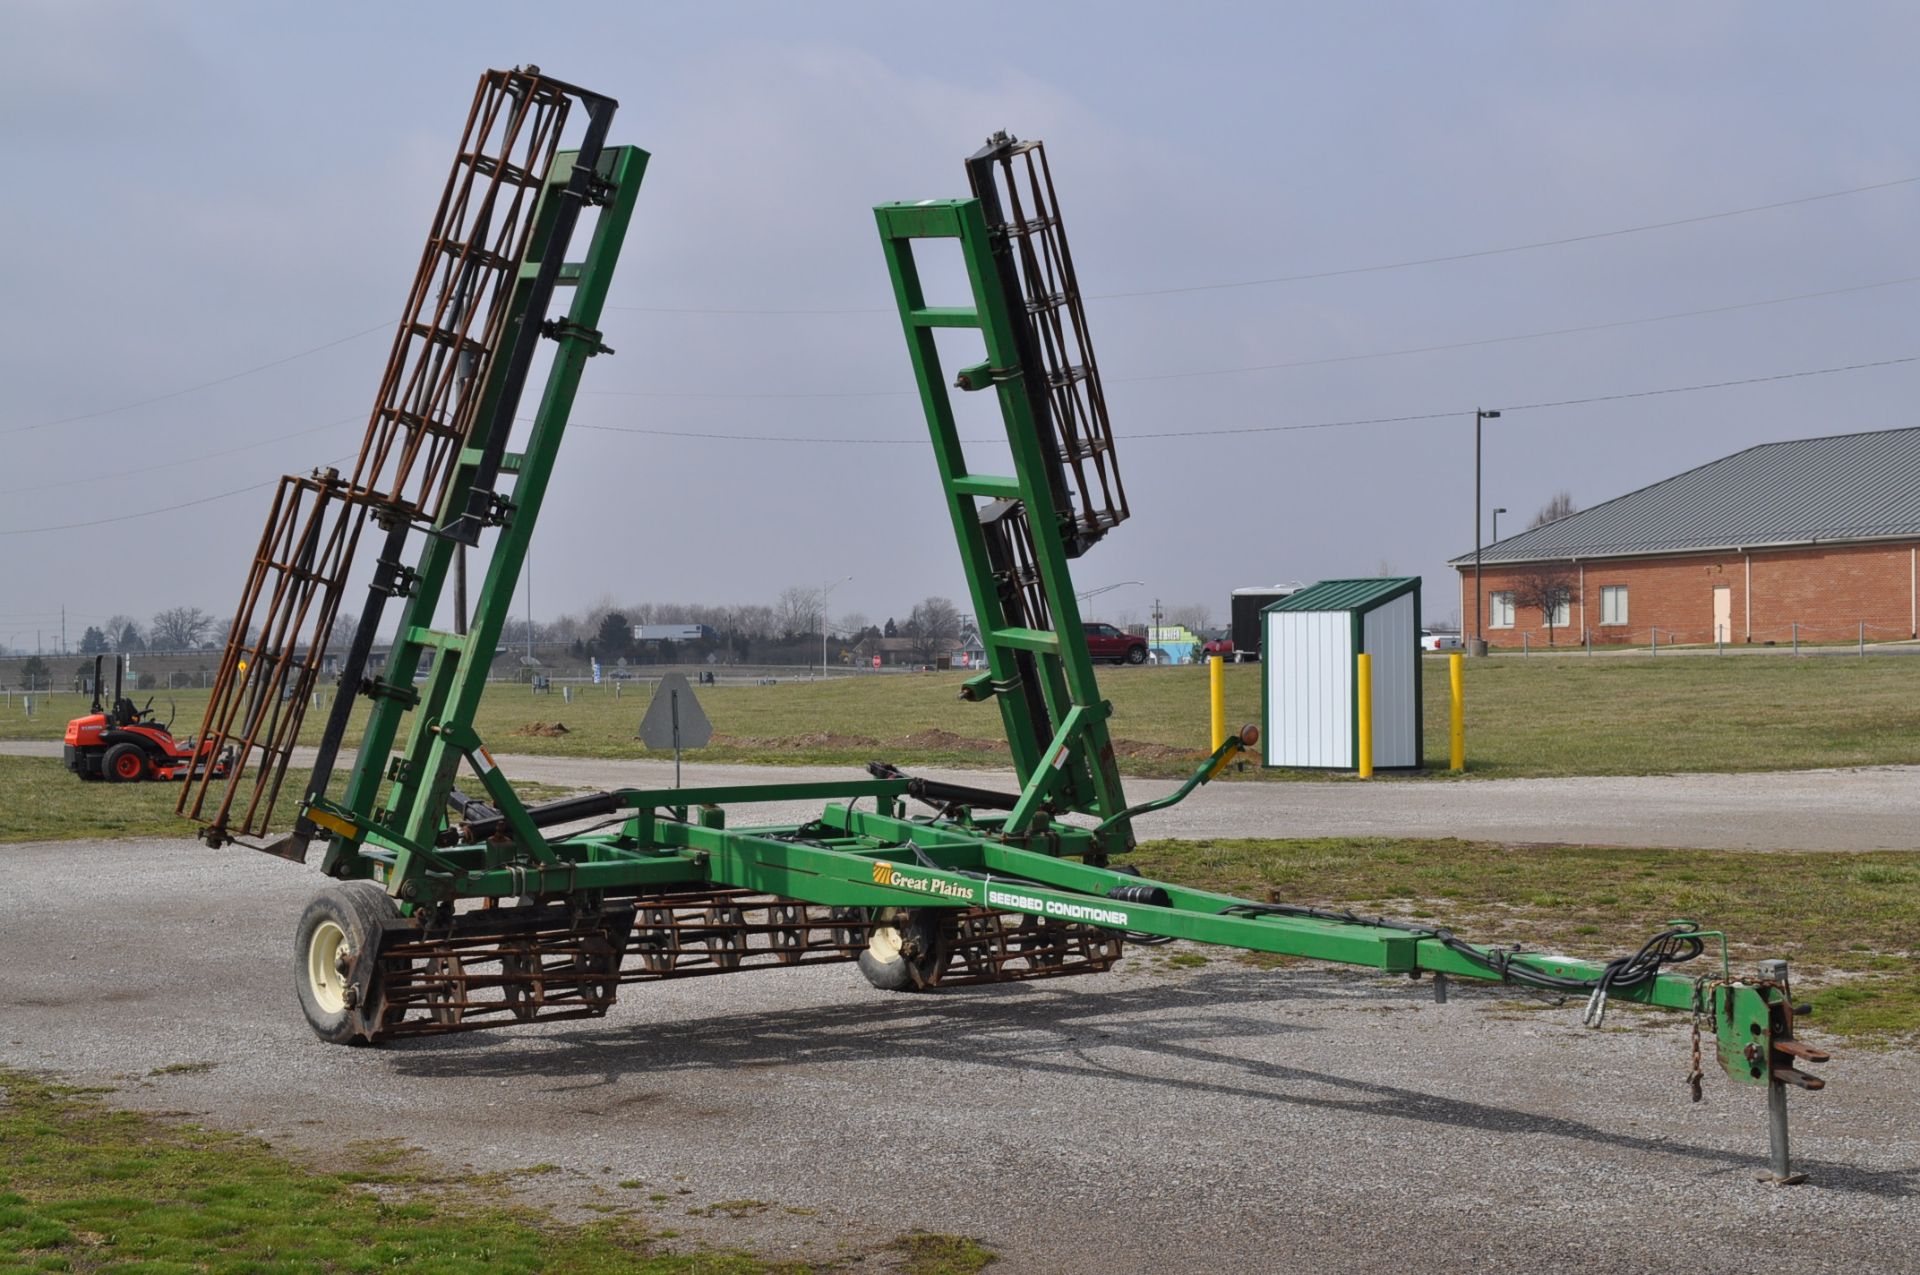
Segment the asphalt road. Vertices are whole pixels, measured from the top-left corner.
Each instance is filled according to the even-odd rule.
[[[919,996],[878,993],[846,965],[633,987],[607,1019],[348,1050],[314,1041],[293,1004],[291,935],[298,912],[320,881],[312,871],[242,850],[211,851],[184,841],[30,844],[0,848],[0,1063],[121,1085],[115,1101],[194,1117],[324,1155],[350,1139],[399,1138],[453,1164],[492,1170],[559,1165],[522,1183],[550,1203],[629,1206],[661,1225],[778,1254],[857,1255],[913,1227],[988,1238],[1010,1272],[1344,1272],[1394,1269],[1513,1272],[1843,1270],[1862,1275],[1920,1270],[1920,1068],[1909,1051],[1843,1056],[1824,1067],[1827,1091],[1793,1097],[1797,1159],[1814,1184],[1780,1189],[1755,1180],[1766,1150],[1762,1093],[1710,1078],[1705,1104],[1685,1101],[1686,1023],[1668,1014],[1595,1033],[1576,1027],[1577,1007],[1522,1009],[1500,990],[1459,988],[1445,1007],[1408,982],[1309,966],[1257,971],[1225,956],[1198,970],[1169,966],[1163,952],[1133,954],[1111,975]],[[764,1203],[736,1221],[689,1215],[721,1200]],[[213,1064],[202,1072],[149,1074],[185,1062]]]
[[[1775,850],[1867,850],[1920,848],[1920,766],[1883,766],[1765,773],[1450,781],[1445,779],[1266,783],[1220,782],[1206,786],[1177,807],[1139,820],[1138,833],[1144,837],[1444,836],[1521,842]],[[671,763],[502,754],[496,758],[510,776],[573,787],[668,787],[673,783]],[[683,769],[687,785],[864,778],[864,772],[850,768],[707,765],[693,762]],[[917,772],[981,786],[1015,787],[1011,774],[926,770]],[[1140,801],[1172,791],[1173,782],[1133,779],[1126,782],[1130,800]],[[817,803],[767,807],[769,821],[796,821],[817,813]],[[59,756],[58,743],[0,743],[0,754]]]

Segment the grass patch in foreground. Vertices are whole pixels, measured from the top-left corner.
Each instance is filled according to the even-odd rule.
[[[384,1185],[378,1193],[350,1178],[300,1167],[256,1140],[106,1108],[89,1091],[59,1086],[9,1072],[0,1075],[0,1268],[28,1270],[90,1270],[125,1264],[152,1271],[272,1272],[363,1271],[400,1267],[421,1272],[640,1272],[649,1275],[731,1275],[807,1269],[733,1253],[670,1254],[657,1251],[642,1226],[622,1217],[571,1227],[535,1210],[506,1206],[455,1180],[415,1177],[398,1191]]]
[[[998,1260],[996,1255],[971,1238],[916,1232],[896,1240],[888,1247],[904,1259],[903,1275],[975,1275]]]
[[[1920,952],[1916,952],[1913,899],[1920,882],[1920,852],[1754,854],[1743,852],[1514,845],[1453,840],[1309,840],[1154,841],[1144,844],[1131,860],[1147,876],[1251,898],[1379,912],[1449,927],[1475,943],[1517,942],[1581,957],[1608,959],[1629,951],[1675,916],[1728,932],[1736,974],[1763,957],[1784,956],[1794,963],[1796,998],[1816,1006],[1810,1027],[1867,1044],[1920,1035]],[[1704,957],[1682,973],[1705,972]]]

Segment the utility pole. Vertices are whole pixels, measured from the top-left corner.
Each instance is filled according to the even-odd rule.
[[[468,630],[467,579],[467,553],[465,544],[456,545],[454,566],[455,570],[454,630],[457,635],[466,636]]]
[[[62,656],[67,655],[66,620],[66,609],[63,603],[61,611],[61,627],[60,650]]]
[[[850,575],[822,586],[820,623],[821,631],[821,679],[825,678],[826,674],[828,637],[827,632],[827,605],[832,591],[840,585],[851,581],[854,577]]]
[[[1482,590],[1482,425],[1485,419],[1499,419],[1501,414],[1498,410],[1475,409],[1475,497],[1474,501],[1475,543],[1475,633],[1472,654],[1483,657],[1487,652],[1483,633],[1484,605]]]

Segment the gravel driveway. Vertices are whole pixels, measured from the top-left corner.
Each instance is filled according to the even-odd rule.
[[[1315,966],[1256,971],[1224,956],[1201,968],[1173,968],[1163,952],[1131,955],[1115,974],[919,997],[878,993],[845,966],[635,987],[606,1020],[351,1050],[316,1043],[292,1002],[290,934],[318,875],[241,849],[211,852],[187,840],[0,846],[0,1063],[122,1083],[117,1102],[182,1113],[321,1153],[349,1139],[395,1137],[477,1169],[559,1166],[524,1183],[557,1205],[605,1200],[698,1235],[821,1256],[863,1251],[912,1227],[978,1236],[998,1247],[1008,1272],[1668,1271],[1846,1270],[1856,1275],[1920,1270],[1920,1069],[1909,1052],[1845,1055],[1825,1066],[1826,1092],[1793,1096],[1797,1158],[1815,1184],[1786,1190],[1755,1181],[1766,1150],[1762,1094],[1711,1080],[1704,1105],[1684,1101],[1685,1022],[1653,1015],[1598,1033],[1576,1027],[1577,1008],[1527,1009],[1498,990],[1462,988],[1442,1007],[1407,982]],[[736,1221],[688,1216],[720,1200],[765,1203]],[[214,1064],[206,1071],[147,1076],[182,1061]]]

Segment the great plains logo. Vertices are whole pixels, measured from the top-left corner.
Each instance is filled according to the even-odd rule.
[[[987,905],[1098,925],[1124,928],[1128,926],[1128,914],[1122,910],[1069,902],[989,889]]]
[[[872,870],[873,881],[875,885],[945,897],[971,900],[974,896],[972,887],[938,878],[916,876],[901,872],[893,863],[881,861],[874,863]]]

